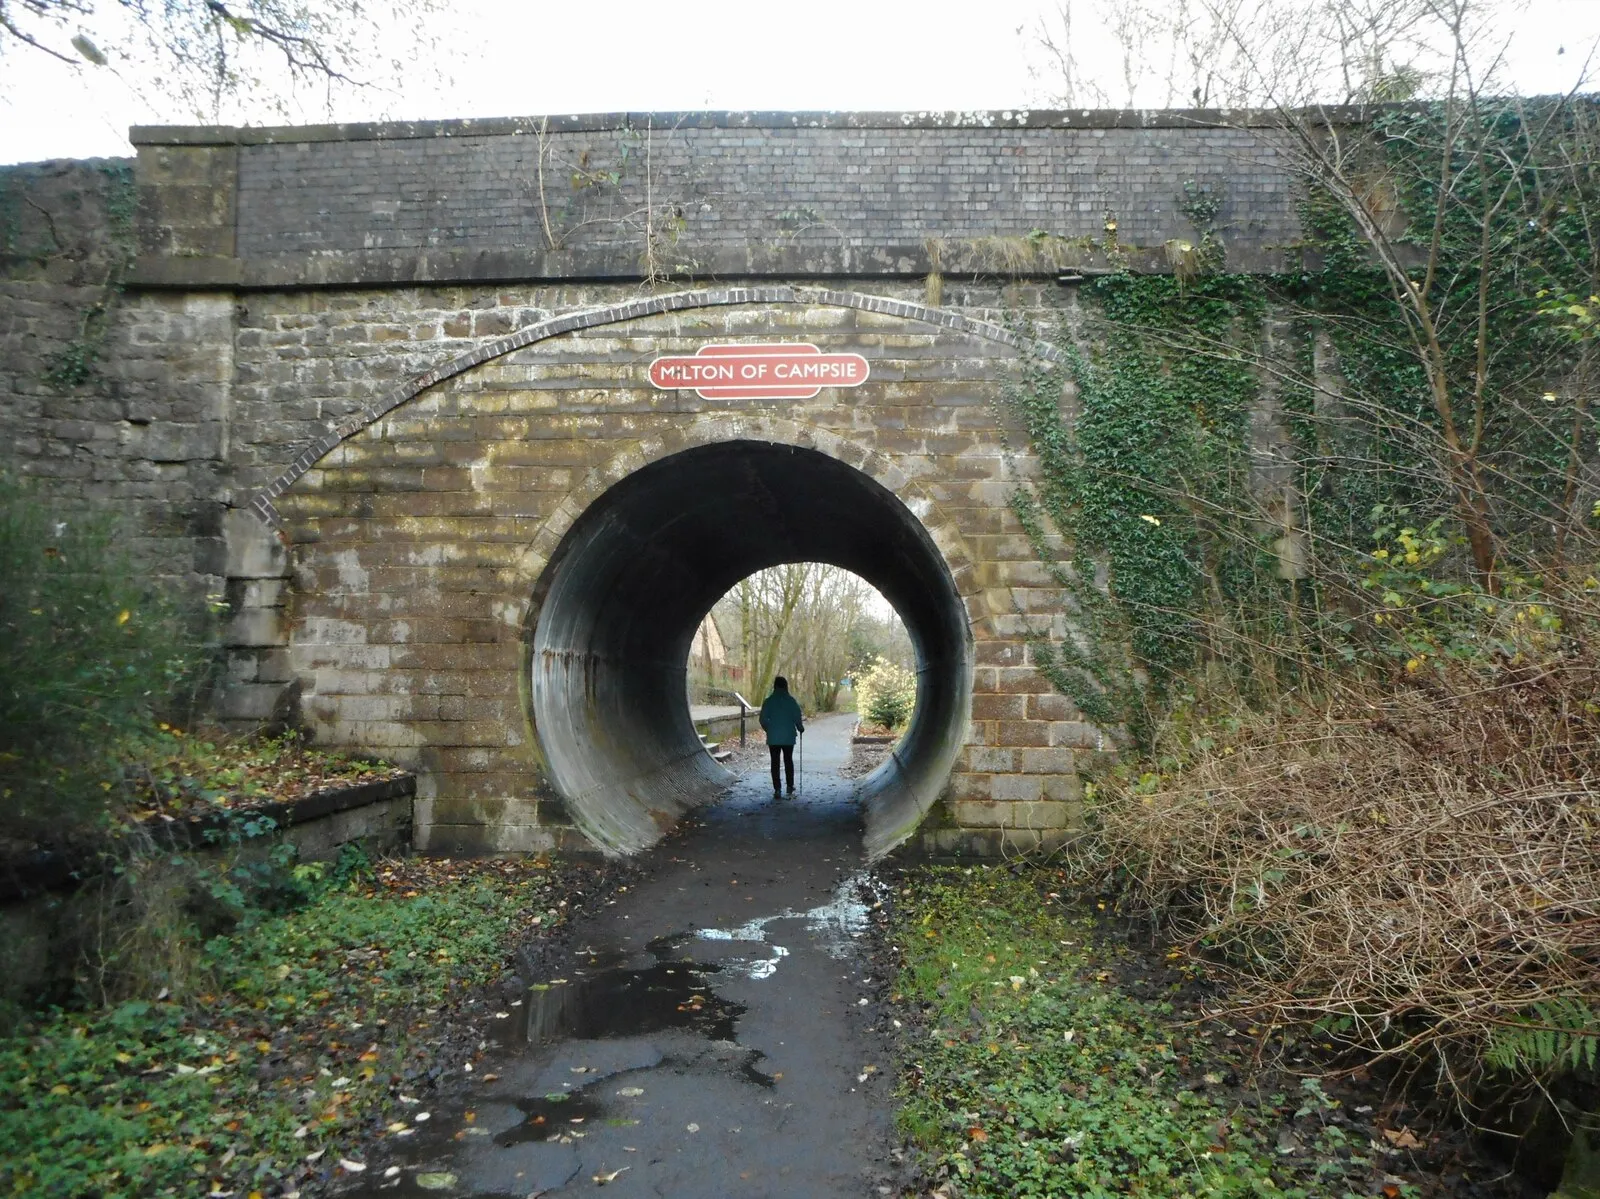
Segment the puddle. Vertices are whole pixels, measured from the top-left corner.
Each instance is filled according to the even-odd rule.
[[[602,1116],[605,1110],[599,1102],[581,1092],[518,1099],[515,1104],[524,1114],[523,1122],[494,1137],[495,1144],[503,1148],[524,1143],[557,1140],[564,1135],[585,1131],[590,1120]]]
[[[587,1040],[646,1035],[666,1030],[691,1030],[714,1040],[733,1040],[736,1021],[745,1006],[723,999],[711,990],[706,975],[721,970],[718,966],[671,961],[640,969],[607,969],[585,978],[552,983],[531,989],[521,1011],[520,1034],[528,1043],[539,1044],[568,1039]]]
[[[804,911],[787,910],[770,916],[760,917],[730,929],[704,928],[695,934],[701,940],[763,943],[767,941],[767,926],[776,921],[796,919],[805,921],[807,930],[831,958],[842,959],[852,952],[852,944],[867,928],[870,908],[857,897],[867,881],[865,875],[857,874],[846,878],[836,886],[830,902]],[[754,959],[733,964],[725,962],[725,968],[735,968],[750,978],[765,979],[774,973],[780,960],[790,952],[784,947],[773,945],[774,957],[767,959]]]

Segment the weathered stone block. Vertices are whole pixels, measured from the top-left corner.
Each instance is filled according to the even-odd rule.
[[[1070,774],[1050,775],[1042,776],[1042,792],[1045,799],[1065,802],[1074,805],[1075,812],[1083,797],[1083,784],[1081,778],[1075,773]]]
[[[1081,715],[1071,699],[1058,693],[1030,695],[1028,704],[1027,717],[1031,719],[1051,721],[1069,721],[1078,719]]]
[[[1021,695],[975,694],[972,698],[972,718],[980,720],[1020,721],[1025,719],[1027,706],[1026,697]]]
[[[223,643],[228,646],[246,647],[263,646],[278,646],[284,644],[286,637],[282,608],[244,608],[234,612],[229,619],[223,634]]]
[[[232,578],[254,578],[281,577],[287,574],[287,555],[284,547],[270,529],[253,514],[241,509],[227,509],[223,515],[223,537],[226,548],[225,574]]]
[[[969,772],[957,772],[952,774],[950,781],[946,788],[946,798],[952,801],[973,799],[986,800],[990,799],[990,787],[992,776],[988,774]]]
[[[981,746],[973,746],[967,750],[967,765],[972,771],[998,774],[1011,773],[1017,770],[1017,751],[1004,748]]]
[[[1008,775],[994,775],[991,780],[990,789],[991,797],[996,800],[1025,801],[1036,801],[1042,797],[1042,785],[1039,777],[1028,775],[1010,774]]]
[[[1049,724],[1049,744],[1053,746],[1063,746],[1081,749],[1098,750],[1105,748],[1104,734],[1094,726],[1080,721],[1056,721]]]
[[[1072,773],[1076,768],[1074,752],[1071,748],[1058,746],[1049,748],[1019,750],[1018,755],[1020,772],[1027,774],[1049,774]]]
[[[1021,720],[1003,720],[996,722],[993,742],[997,745],[1023,747],[1043,747],[1050,745],[1050,724],[1045,722]]]

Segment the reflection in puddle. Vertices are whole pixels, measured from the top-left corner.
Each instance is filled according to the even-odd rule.
[[[850,955],[852,942],[867,929],[870,908],[857,897],[867,883],[866,876],[858,874],[844,879],[835,889],[830,902],[801,912],[789,910],[770,916],[757,918],[731,929],[706,928],[698,931],[697,936],[704,940],[760,943],[767,941],[767,925],[780,920],[798,919],[806,921],[806,928],[829,956],[838,959]],[[772,959],[756,959],[739,965],[740,972],[757,979],[770,977],[776,969],[779,959],[789,954],[787,949],[774,945],[775,955]]]
[[[663,962],[644,969],[610,969],[586,978],[548,984],[530,990],[524,1009],[523,1035],[532,1044],[566,1039],[585,1040],[645,1035],[673,1028],[698,1032],[713,1040],[734,1040],[735,1022],[745,1008],[711,992],[705,976],[720,967],[679,962]]]
[[[516,1100],[516,1105],[524,1114],[524,1121],[495,1137],[495,1143],[502,1147],[533,1141],[540,1142],[558,1140],[564,1136],[580,1136],[585,1132],[584,1126],[590,1119],[601,1115],[604,1109],[596,1100],[580,1092],[565,1094],[556,1094]]]

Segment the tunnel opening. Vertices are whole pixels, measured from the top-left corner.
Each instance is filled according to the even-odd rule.
[[[656,842],[685,812],[720,795],[734,778],[705,753],[690,718],[686,667],[695,635],[708,610],[739,580],[765,568],[796,562],[827,562],[863,578],[895,608],[910,635],[916,664],[917,698],[914,715],[894,754],[861,783],[867,853],[879,857],[909,836],[941,793],[964,740],[970,704],[972,648],[966,613],[943,557],[916,515],[892,492],[860,470],[816,450],[756,441],[729,441],[682,451],[647,465],[610,487],[575,520],[546,566],[533,596],[530,655],[532,723],[548,776],[578,828],[608,855],[633,854]]]

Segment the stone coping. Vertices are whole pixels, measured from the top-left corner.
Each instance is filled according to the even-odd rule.
[[[509,283],[640,282],[646,278],[636,249],[622,248],[551,252],[531,248],[357,251],[247,258],[147,254],[139,256],[127,283],[138,289],[251,291]],[[862,247],[756,246],[719,246],[694,249],[696,263],[666,272],[673,282],[732,282],[774,279],[841,280],[874,278],[917,279],[937,270],[949,279],[1057,279],[1065,282],[1125,270],[1135,273],[1170,274],[1173,268],[1164,247],[1121,246],[1126,262],[1114,268],[1100,249],[1075,250],[1067,260],[1042,259],[1035,265],[1001,271],[963,261],[963,242],[956,241],[935,260],[927,244]],[[1256,247],[1246,244],[1229,246],[1227,268],[1233,273],[1277,275],[1312,269],[1313,257],[1297,246]]]
[[[651,128],[656,129],[939,129],[962,128],[1058,129],[1271,127],[1285,124],[1285,115],[1278,109],[1034,109],[1021,106],[1009,109],[873,111],[648,111],[513,117],[346,123],[295,126],[135,125],[128,134],[134,146],[265,145],[336,141],[410,140],[445,137],[496,137]],[[1302,110],[1297,114],[1318,124],[1348,125],[1365,123],[1377,112],[1404,105],[1359,106],[1341,105]]]
[[[283,829],[303,825],[353,809],[415,795],[416,776],[408,774],[397,777],[326,789],[297,800],[269,803],[201,818],[151,826],[153,837],[167,849],[207,849],[216,834],[224,834],[233,820],[267,817]],[[99,862],[85,855],[41,850],[20,858],[0,862],[0,902],[29,898],[45,892],[72,889],[100,872]]]

